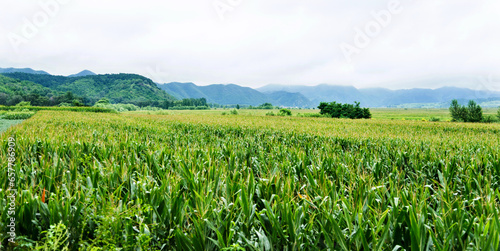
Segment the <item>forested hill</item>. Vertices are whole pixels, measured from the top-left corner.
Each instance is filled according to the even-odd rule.
[[[76,96],[70,93],[60,93],[38,84],[28,81],[23,81],[0,75],[0,105],[5,105],[12,106],[24,101],[29,102],[35,106],[51,106],[63,103],[71,103],[76,100],[80,102],[84,100],[84,98]]]
[[[135,74],[117,74],[91,75],[79,77],[71,77],[22,73],[6,73],[5,76],[22,81],[29,81],[50,89],[50,90],[62,93],[70,92],[75,95],[86,98],[86,103],[92,104],[102,98],[107,98],[114,103],[122,103],[145,104],[157,101],[172,100],[176,99],[159,88],[153,81],[145,77]]]

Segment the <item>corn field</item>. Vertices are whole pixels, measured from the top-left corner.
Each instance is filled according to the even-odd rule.
[[[0,180],[0,221],[2,250],[30,250],[37,248],[80,250],[500,250],[500,127],[495,124],[434,123],[418,121],[356,120],[296,117],[196,115],[185,114],[171,115],[79,113],[66,111],[39,111],[35,116],[9,129],[0,136],[2,169]],[[8,137],[16,138],[16,244],[7,242],[7,177],[6,172]]]

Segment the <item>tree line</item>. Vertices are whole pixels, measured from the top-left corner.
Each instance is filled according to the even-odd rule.
[[[449,110],[453,122],[494,122],[495,118],[492,116],[484,116],[483,113],[482,107],[472,100],[470,100],[466,106],[461,106],[455,98],[451,103]],[[497,117],[500,121],[500,108],[497,112]]]
[[[359,102],[353,102],[356,104],[345,104],[334,102],[321,102],[318,107],[320,110],[320,114],[325,115],[331,116],[333,118],[339,118],[362,119],[367,119],[371,118],[371,114],[368,108],[361,108]]]

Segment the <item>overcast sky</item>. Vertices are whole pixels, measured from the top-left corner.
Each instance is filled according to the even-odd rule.
[[[268,84],[304,85],[329,84],[353,85],[357,87],[380,87],[397,88],[420,87],[432,88],[450,84],[447,78],[456,79],[456,85],[478,89],[477,79],[487,79],[500,71],[500,0],[475,1],[471,0],[400,0],[372,0],[368,1],[352,0],[271,0],[184,0],[180,1],[78,0],[0,0],[0,67],[29,67],[59,75],[68,75],[86,69],[99,73],[137,73],[151,78],[157,82],[193,82],[201,85],[221,83],[233,83],[256,88]],[[446,79],[441,81],[417,81],[429,78]]]

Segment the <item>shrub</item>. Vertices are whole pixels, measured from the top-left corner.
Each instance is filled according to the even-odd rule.
[[[496,117],[491,115],[486,115],[488,116],[484,116],[481,121],[481,122],[486,123],[492,123],[497,122],[497,121]]]
[[[110,103],[109,99],[105,98],[103,98],[101,99],[95,103],[98,104],[106,104],[104,105],[110,104]]]
[[[279,114],[277,115],[282,116],[291,116],[292,114],[291,110],[287,109],[280,109]]]
[[[435,117],[431,117],[429,120],[429,121],[434,122],[439,122],[440,120],[440,118]]]
[[[234,110],[231,110],[230,114],[233,115],[238,115],[238,111],[236,109],[232,109]]]
[[[29,100],[28,102],[25,101],[21,102],[15,105],[18,106],[31,106],[31,102]]]
[[[3,117],[3,119],[10,120],[22,120],[31,118],[35,113],[33,112],[7,112]]]
[[[276,115],[272,112],[268,112],[267,114],[266,112],[266,116],[274,116]]]

